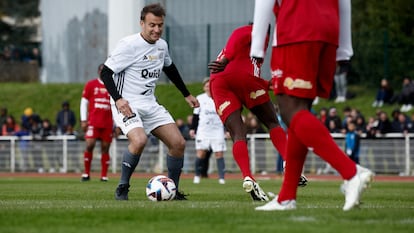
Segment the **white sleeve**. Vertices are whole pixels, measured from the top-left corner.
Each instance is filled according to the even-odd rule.
[[[88,106],[89,102],[86,98],[82,97],[81,99],[80,106],[80,120],[83,121],[87,121],[88,111]]]
[[[254,17],[253,21],[252,38],[251,48],[250,53],[250,57],[254,57],[263,58],[265,57],[264,51],[268,28],[272,18],[274,5],[276,0],[255,0]]]
[[[345,60],[350,60],[353,55],[352,41],[351,24],[351,0],[338,0],[339,2],[339,23],[340,21],[339,28],[339,46],[337,50],[336,60],[338,61]]]

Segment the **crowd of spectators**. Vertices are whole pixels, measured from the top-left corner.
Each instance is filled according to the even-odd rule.
[[[401,105],[400,112],[408,112],[412,110],[414,103],[414,80],[408,77],[404,77],[402,83],[401,90],[395,94],[393,89],[389,83],[387,79],[382,79],[379,87],[374,101],[371,107],[381,107],[385,104],[392,104],[396,103]]]
[[[338,113],[335,107],[328,108],[321,108],[317,115],[321,122],[326,125],[330,133],[339,133],[346,134],[349,130],[348,128],[351,123],[354,125],[355,129],[360,135],[365,134],[369,138],[373,138],[379,135],[390,133],[414,133],[414,113],[410,115],[396,108],[389,116],[385,111],[378,109],[374,116],[370,116],[367,121],[365,117],[357,108],[352,108],[347,106],[343,110],[342,118]]]
[[[20,118],[20,123],[17,122],[15,116],[8,114],[8,110],[5,106],[0,108],[0,136],[33,136],[33,138],[39,140],[44,139],[48,136],[57,135],[76,135],[77,133],[74,129],[76,123],[76,119],[75,114],[69,107],[69,103],[65,100],[62,104],[62,110],[57,112],[56,117],[55,124],[53,124],[51,120],[47,118],[43,118],[30,107],[25,108]]]
[[[25,62],[29,63],[38,64],[40,68],[42,65],[42,61],[41,54],[38,47],[22,47],[24,48],[16,47],[11,45],[9,46],[5,46],[1,52],[0,50],[0,61]]]

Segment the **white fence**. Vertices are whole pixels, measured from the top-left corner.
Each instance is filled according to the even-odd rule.
[[[73,136],[51,136],[43,140],[34,140],[31,136],[20,137],[0,136],[0,172],[58,172],[62,173],[71,172],[83,172],[83,152],[85,148],[85,142]],[[412,163],[413,164],[414,147],[412,146],[414,134],[389,134],[373,139],[361,138],[360,163],[380,174],[414,175]],[[276,172],[277,162],[277,152],[273,147],[268,134],[254,134],[249,136],[249,149],[251,157],[251,168],[254,173],[271,173]],[[149,140],[136,171],[143,172],[164,172],[166,167],[165,159],[166,151],[165,145],[157,141]],[[111,165],[110,170],[114,173],[119,172],[122,155],[127,146],[128,142],[124,136],[113,141],[110,151],[111,159]],[[304,168],[306,173],[320,174],[334,172],[317,156],[310,151]],[[183,173],[194,173],[195,146],[193,140],[189,140],[186,147]],[[232,156],[232,142],[228,139],[227,144],[228,149],[225,154],[226,172],[240,172]],[[100,171],[100,143],[98,142],[95,148],[92,164],[92,171]],[[344,136],[340,134],[332,134],[336,142],[342,149],[344,144]],[[216,164],[212,155],[209,172],[216,172]]]

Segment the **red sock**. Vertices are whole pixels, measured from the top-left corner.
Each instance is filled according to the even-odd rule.
[[[326,128],[313,114],[306,110],[302,110],[295,114],[291,121],[290,126],[299,141],[309,148],[313,148],[314,153],[318,155],[340,173],[343,179],[348,180],[353,177],[356,173],[356,165],[340,148],[333,139]]]
[[[275,148],[276,148],[283,159],[285,162],[286,160],[286,155],[285,157],[286,152],[286,149],[287,137],[286,133],[281,126],[274,128],[269,131],[270,137],[273,144]]]
[[[85,151],[84,154],[84,173],[88,175],[89,176],[90,174],[91,164],[93,156],[93,153]]]
[[[287,150],[286,159],[286,165],[285,170],[284,177],[281,189],[278,195],[278,201],[281,202],[285,200],[289,200],[296,199],[297,188],[299,179],[301,174],[308,150],[308,148],[299,141],[293,131],[294,130],[288,129],[287,145],[286,152]]]
[[[253,178],[251,174],[249,157],[247,144],[245,140],[242,140],[234,142],[233,147],[233,156],[239,167],[242,173],[243,177],[249,176]]]
[[[101,177],[107,177],[107,173],[110,161],[110,157],[109,154],[102,154],[101,157]]]

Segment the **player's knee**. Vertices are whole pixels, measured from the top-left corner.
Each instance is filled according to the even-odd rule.
[[[170,150],[170,154],[174,156],[182,156],[184,153],[186,141],[184,139],[182,140],[178,140],[168,149]]]

